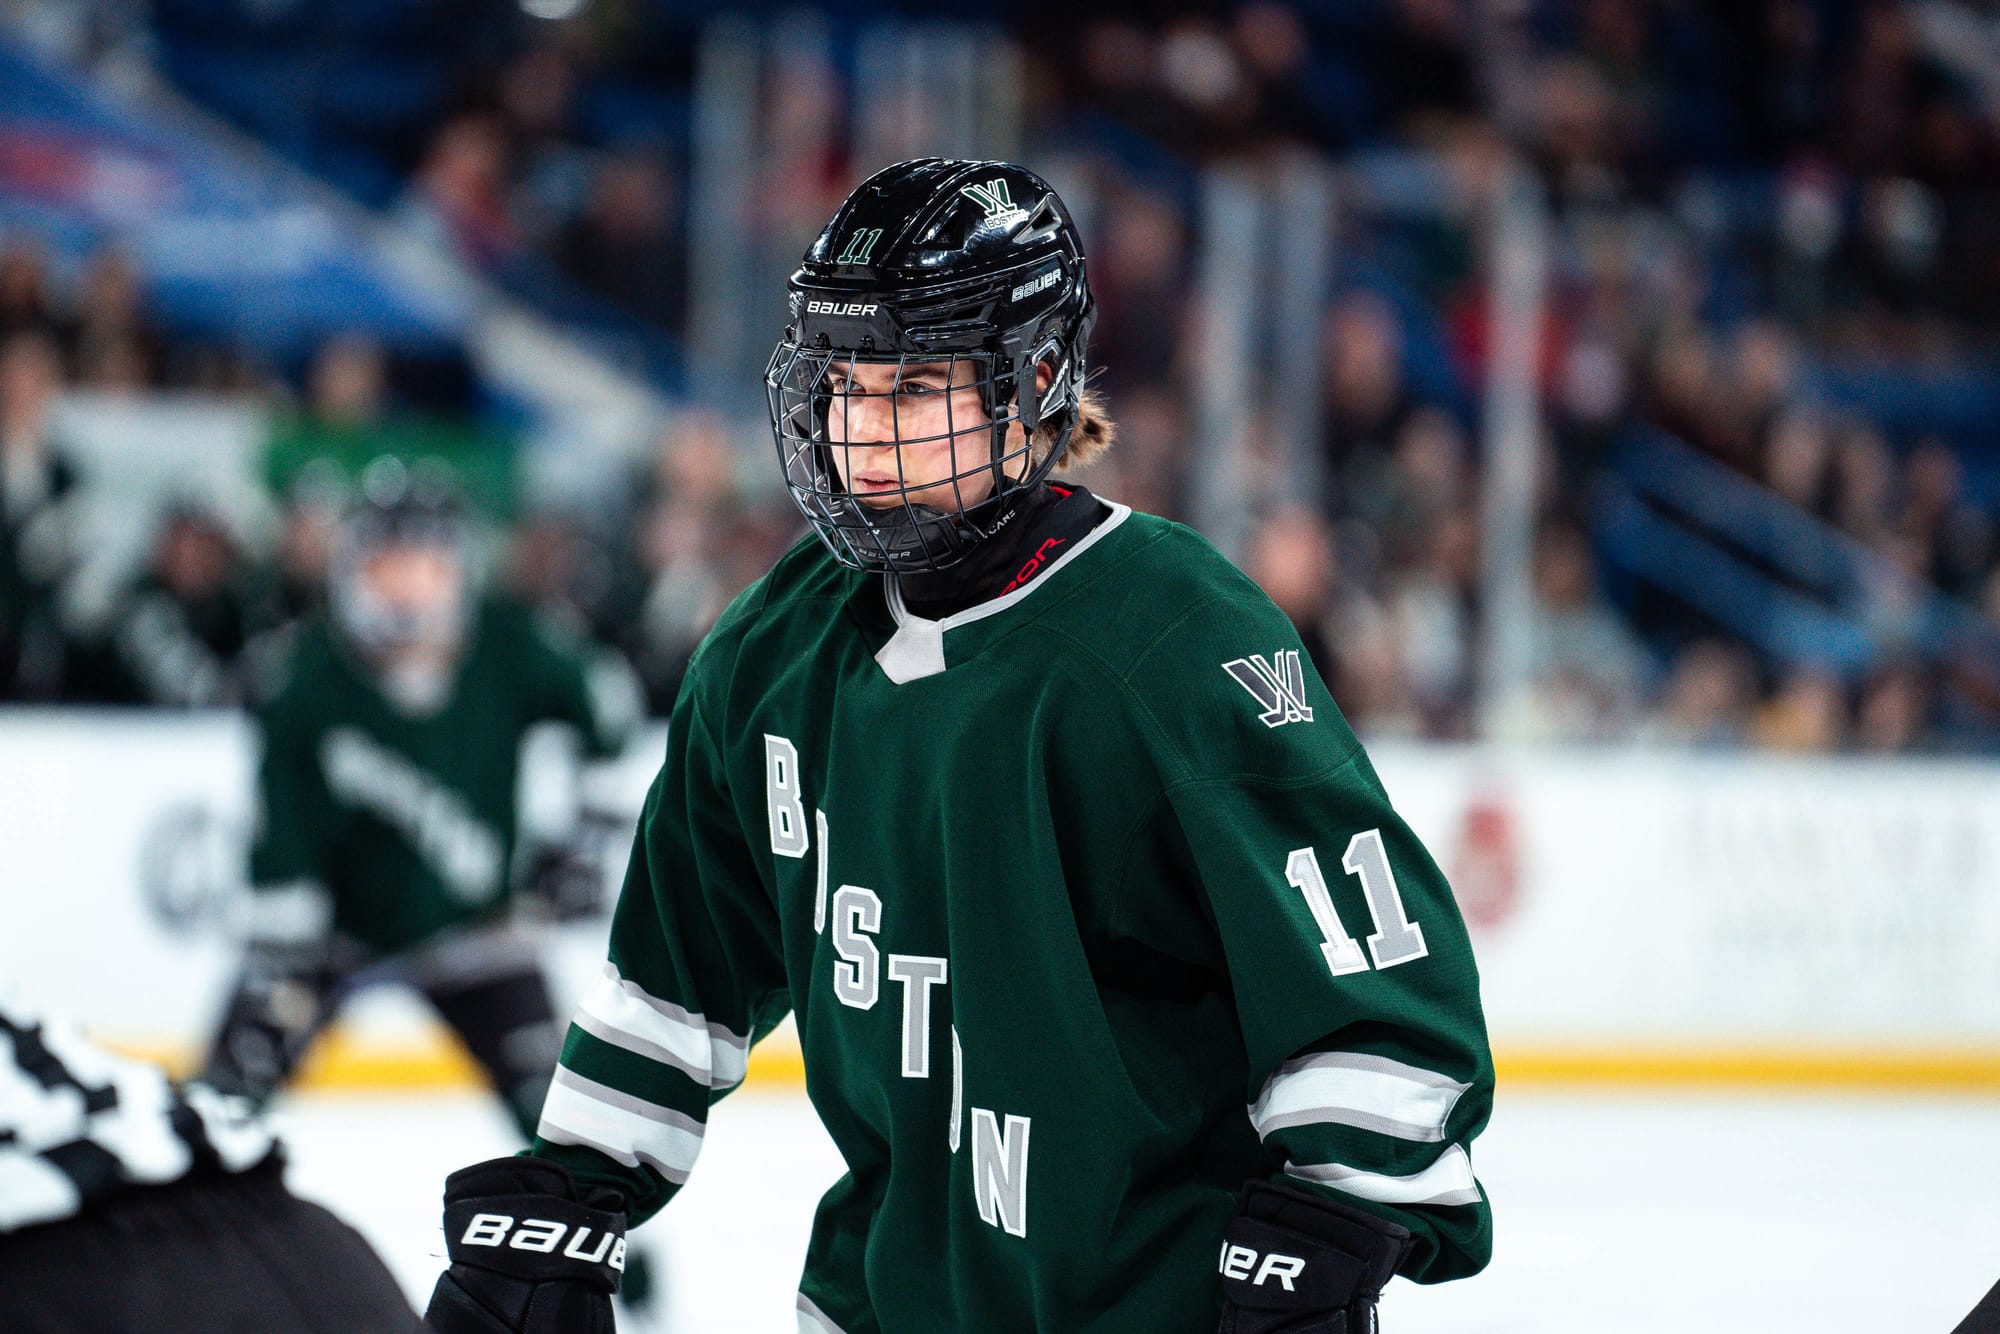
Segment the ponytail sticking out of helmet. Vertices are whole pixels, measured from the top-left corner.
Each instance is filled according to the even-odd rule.
[[[1008,521],[1019,502],[1062,461],[1083,408],[1087,341],[1095,315],[1080,236],[1065,205],[1041,176],[1003,162],[923,158],[896,164],[867,179],[842,204],[788,282],[790,319],[764,377],[774,437],[793,501],[837,560],[856,569],[901,572],[947,569]],[[895,383],[916,366],[942,370],[949,385],[977,387],[986,453],[951,482],[985,471],[992,480],[973,503],[946,508],[914,499],[915,483],[877,491],[863,505],[848,490],[833,455],[849,437],[829,428],[853,409],[856,362],[893,367]],[[898,426],[896,448],[944,438],[902,436]],[[963,448],[974,427],[951,432],[955,450]]]

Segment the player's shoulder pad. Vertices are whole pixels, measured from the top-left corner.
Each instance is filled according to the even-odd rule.
[[[1109,659],[1130,698],[1145,713],[1165,769],[1190,779],[1239,777],[1294,778],[1344,763],[1358,745],[1289,618],[1249,579],[1203,538],[1182,526],[1156,519],[1161,539],[1141,547],[1120,575],[1133,582],[1131,600],[1146,612],[1118,630],[1125,643]]]

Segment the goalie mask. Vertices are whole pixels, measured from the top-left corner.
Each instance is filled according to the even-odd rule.
[[[889,166],[862,184],[842,204],[789,281],[790,320],[764,377],[774,436],[791,497],[837,561],[861,570],[907,572],[947,569],[1010,520],[1021,497],[1037,488],[1061,460],[1076,425],[1084,382],[1086,345],[1095,310],[1087,283],[1081,239],[1065,206],[1043,179],[1007,163],[924,158]]]
[[[463,639],[473,596],[467,520],[456,488],[446,475],[420,467],[413,471],[397,458],[387,456],[370,464],[361,477],[360,496],[343,523],[330,566],[330,609],[339,632],[365,657],[379,662],[411,650],[455,651]]]

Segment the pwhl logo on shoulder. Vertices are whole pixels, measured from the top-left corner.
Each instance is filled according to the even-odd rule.
[[[1296,650],[1284,650],[1274,655],[1274,662],[1260,654],[1223,663],[1223,669],[1261,705],[1260,721],[1272,728],[1296,721],[1312,722],[1314,712],[1305,702],[1305,685],[1300,653]]]

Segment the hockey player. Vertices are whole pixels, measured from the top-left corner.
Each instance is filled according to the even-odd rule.
[[[466,518],[448,481],[384,458],[365,471],[360,501],[344,525],[332,565],[329,615],[303,629],[282,682],[259,712],[258,822],[250,858],[250,949],[203,1074],[209,1084],[261,1104],[289,1077],[314,1037],[355,989],[390,980],[414,986],[458,1034],[524,1130],[533,1133],[560,1037],[548,990],[528,938],[512,922],[518,755],[524,732],[543,719],[571,724],[593,756],[617,752],[637,725],[637,686],[618,663],[589,661],[581,649],[553,638],[515,604],[482,594],[470,563]],[[560,859],[531,859],[561,881]]]
[[[790,282],[791,320],[766,373],[772,424],[788,486],[814,532],[728,609],[690,664],[614,919],[608,967],[574,1018],[531,1156],[465,1168],[446,1183],[447,1270],[427,1317],[442,1334],[608,1329],[619,1228],[664,1206],[694,1167],[709,1106],[743,1079],[747,1049],[788,1011],[796,1015],[810,1095],[849,1169],[820,1204],[796,1307],[808,1334],[955,1331],[1366,1331],[1392,1274],[1430,1283],[1477,1272],[1490,1256],[1490,1212],[1466,1149],[1490,1116],[1492,1076],[1472,953],[1447,885],[1391,803],[1285,618],[1253,584],[1190,531],[1049,479],[1105,450],[1112,430],[1083,373],[1093,309],[1077,230],[1046,182],[1011,164],[921,159],[882,170],[847,198]]]

